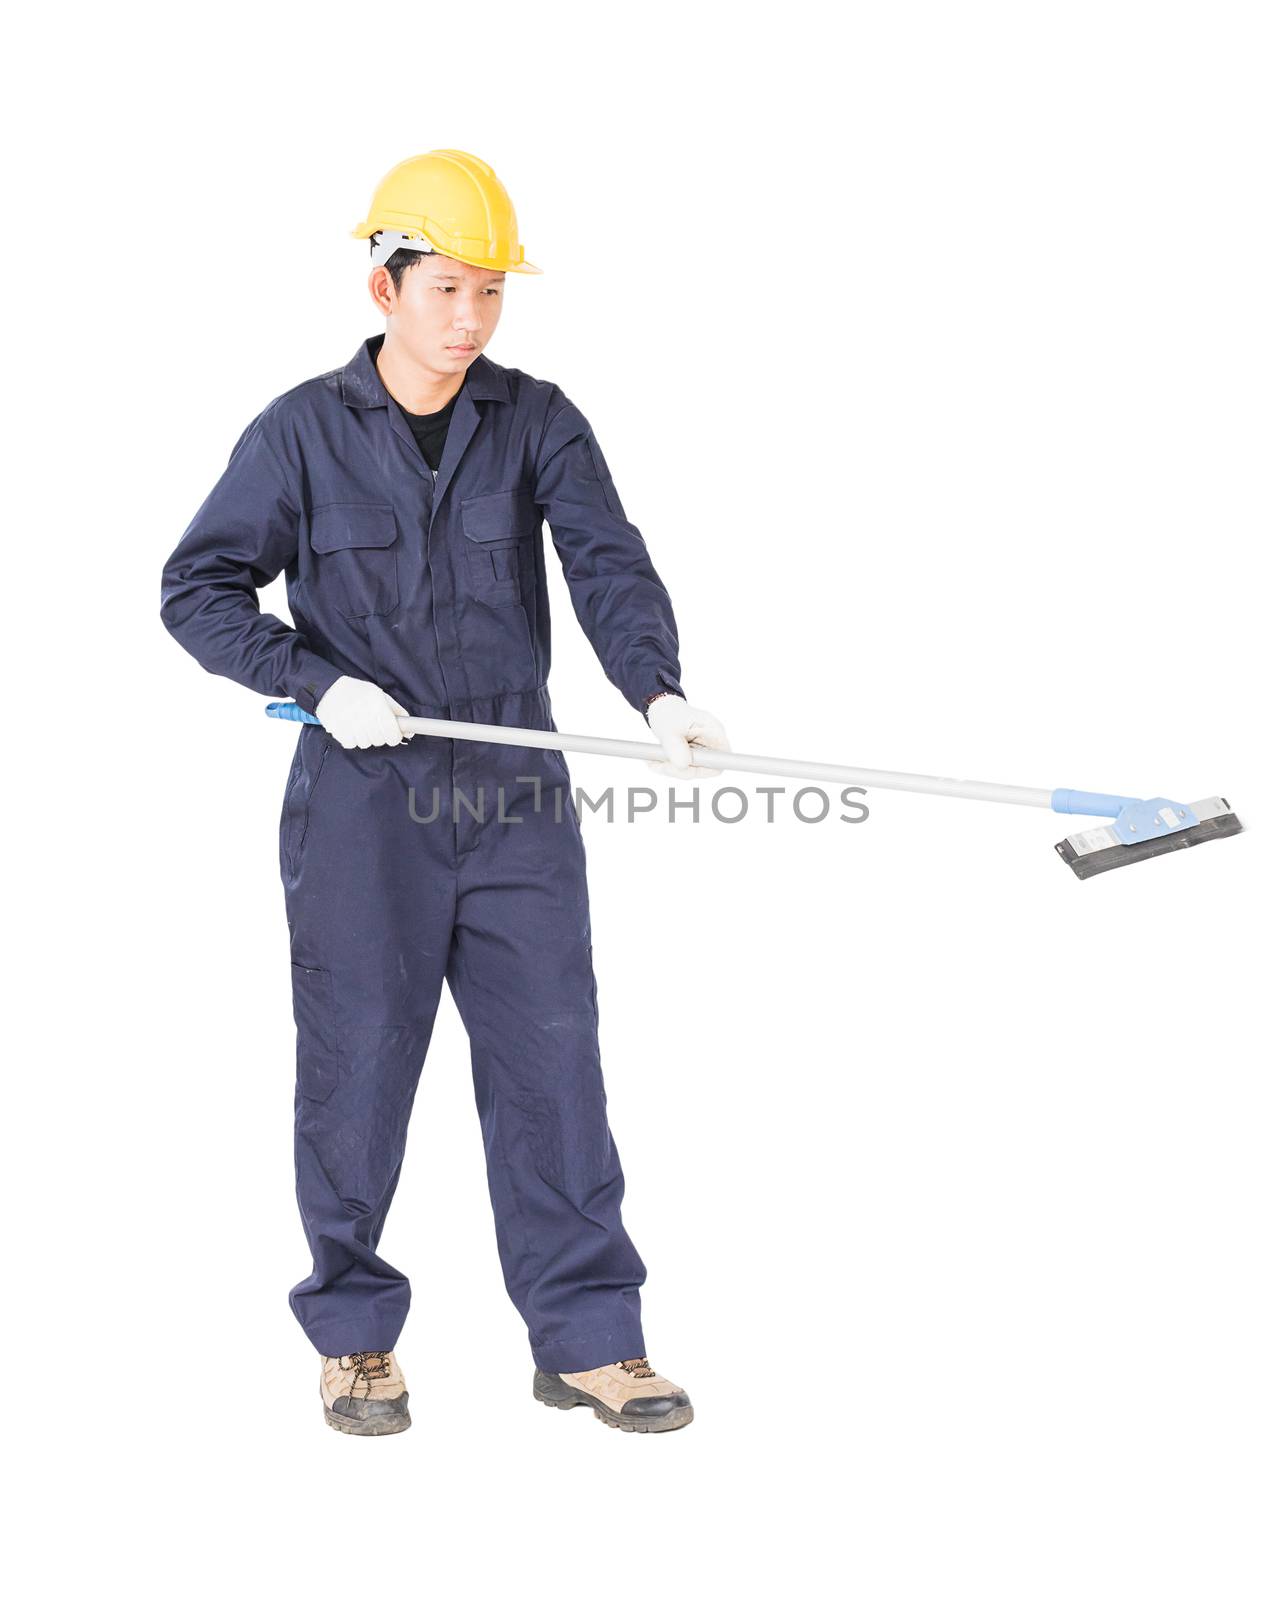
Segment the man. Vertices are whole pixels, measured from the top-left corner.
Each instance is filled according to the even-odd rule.
[[[566,1409],[582,1403],[623,1431],[668,1432],[692,1420],[688,1394],[648,1366],[639,1313],[645,1268],[620,1220],[624,1178],[606,1120],[583,848],[564,759],[556,752],[402,736],[398,715],[554,729],[546,683],[551,653],[541,521],[547,520],[579,620],[609,677],[660,737],[670,774],[695,776],[689,745],[729,749],[721,724],[682,697],[673,608],[585,417],[557,386],[487,359],[508,273],[538,273],[524,257],[511,200],[489,165],[461,151],[441,150],[403,162],[384,178],[355,237],[371,240],[370,296],[387,323],[347,364],[284,393],[252,421],[165,568],[162,618],[201,665],[263,693],[291,695],[322,724],[301,729],[282,811],[280,853],[290,931],[297,1042],[296,1188],[314,1265],[289,1302],[321,1358],[325,1420],[342,1432],[380,1436],[409,1426],[408,1395],[394,1349],[411,1300],[408,1281],[376,1249],[401,1170],[408,1118],[444,980],[468,1031],[503,1278],[529,1330],[536,1399]],[[258,610],[257,589],[285,570],[294,629]]]

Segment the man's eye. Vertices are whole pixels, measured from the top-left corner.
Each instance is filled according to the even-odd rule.
[[[494,295],[498,295],[500,292],[499,287],[491,286],[486,289],[486,293]]]
[[[441,292],[446,293],[454,292],[455,286],[451,285],[438,285],[437,287]]]

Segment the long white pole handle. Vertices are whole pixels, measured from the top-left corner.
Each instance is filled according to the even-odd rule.
[[[692,746],[693,764],[724,772],[731,771],[814,780],[837,785],[885,789],[1050,808],[1051,790],[731,752],[719,752]],[[665,760],[665,751],[657,744],[539,730],[414,717],[400,717],[399,724],[407,733],[487,743],[603,755],[635,760]]]

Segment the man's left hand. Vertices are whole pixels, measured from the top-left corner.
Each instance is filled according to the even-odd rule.
[[[691,705],[679,695],[667,694],[654,699],[648,707],[647,720],[660,741],[668,760],[646,762],[650,769],[670,778],[697,781],[704,778],[716,779],[722,774],[714,768],[695,764],[692,759],[692,747],[728,752],[731,748],[723,724],[711,713]]]

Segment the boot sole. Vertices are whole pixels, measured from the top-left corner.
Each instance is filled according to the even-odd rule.
[[[342,1416],[324,1407],[324,1417],[328,1426],[345,1434],[360,1436],[384,1436],[402,1432],[409,1428],[412,1420],[408,1414],[404,1416],[385,1416],[366,1419],[358,1419]]]
[[[614,1411],[597,1398],[572,1389],[559,1380],[552,1387],[552,1393],[543,1392],[537,1375],[534,1381],[534,1398],[549,1408],[567,1410],[580,1406],[589,1407],[598,1420],[613,1428],[626,1432],[647,1434],[676,1431],[689,1424],[695,1418],[692,1405],[678,1407],[662,1416],[642,1417],[623,1415]]]

